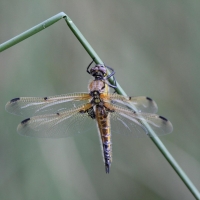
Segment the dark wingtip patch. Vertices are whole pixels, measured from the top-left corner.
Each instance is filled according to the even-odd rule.
[[[29,118],[28,118],[24,120],[20,123],[23,124],[27,123],[30,119],[31,118]]]
[[[49,97],[44,97],[44,100],[47,100],[48,98]]]
[[[11,103],[15,102],[21,99],[19,98],[12,98],[14,99],[10,100]]]
[[[152,101],[153,101],[150,97],[146,97],[147,100]]]
[[[55,114],[60,115],[60,113],[57,113]]]
[[[164,119],[162,120],[168,121],[165,117],[161,116],[158,117],[162,119]]]

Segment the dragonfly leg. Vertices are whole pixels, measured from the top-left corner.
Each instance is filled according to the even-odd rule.
[[[115,88],[117,88],[116,80],[114,75],[115,73],[114,69],[110,67],[105,65],[105,67],[109,69],[111,72],[106,78],[106,79],[110,79],[108,78],[113,77],[113,80],[114,84],[107,83],[110,87]]]
[[[96,116],[95,115],[94,108],[93,110],[93,105],[90,103],[85,104],[82,108],[81,108],[79,112],[82,113],[88,113],[89,116],[93,119],[95,119]]]
[[[90,73],[89,69],[93,62],[94,62],[95,58],[94,57],[91,63],[89,63],[89,64],[86,71],[90,74]]]

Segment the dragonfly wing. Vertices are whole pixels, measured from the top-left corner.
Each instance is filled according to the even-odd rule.
[[[73,93],[71,94],[61,95],[46,97],[22,97],[13,99],[7,103],[5,107],[8,112],[13,114],[26,116],[27,117],[35,115],[41,115],[59,112],[69,109],[69,107],[76,107],[83,103],[88,101],[91,97],[88,93]],[[70,105],[69,101],[70,102],[72,103]]]
[[[28,118],[24,120],[18,125],[17,130],[20,135],[36,137],[47,138],[61,138],[71,136],[75,134],[80,134],[86,132],[91,129],[95,129],[96,125],[95,121],[90,117],[89,117],[87,111],[86,113],[82,112],[85,108],[85,105],[84,105],[77,108],[66,111],[61,112],[56,114],[42,115],[35,116],[31,118]]]
[[[121,107],[116,105],[114,105],[107,103],[114,112],[110,112],[111,118],[111,126],[112,132],[123,133],[127,133],[133,135],[137,137],[141,137],[145,136],[150,134],[149,133],[147,129],[144,125],[144,121],[147,122],[151,129],[155,132],[157,136],[168,134],[172,132],[173,131],[173,127],[170,121],[163,117],[155,114],[148,113],[144,113],[136,112],[130,109]]]
[[[122,95],[114,94],[106,94],[104,98],[113,103],[116,104],[116,103],[120,105],[121,106],[131,107],[132,104],[136,108],[138,112],[153,113],[157,113],[158,109],[158,107],[155,101],[150,98],[145,96],[131,97],[127,97]]]

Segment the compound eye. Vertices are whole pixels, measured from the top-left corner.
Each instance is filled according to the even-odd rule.
[[[104,74],[106,74],[106,68],[103,66],[99,66],[99,71],[100,71]]]
[[[90,71],[90,72],[92,75],[95,71],[93,67]]]
[[[96,66],[90,69],[90,73],[95,73],[93,72],[99,71],[99,68]]]

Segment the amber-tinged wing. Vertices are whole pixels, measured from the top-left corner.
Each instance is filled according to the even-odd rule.
[[[89,103],[67,111],[60,112],[55,114],[43,115],[35,116],[24,120],[18,125],[17,130],[20,135],[35,137],[48,138],[61,138],[71,136],[75,134],[80,134],[90,129],[96,128],[96,124],[94,120],[90,117],[89,117],[87,112],[85,113],[83,112],[92,107],[93,106]]]
[[[155,133],[159,136],[171,133],[173,131],[173,127],[170,121],[163,117],[155,114],[147,113],[136,112],[130,109],[121,107],[120,106],[108,103],[105,103],[104,106],[115,112],[110,112],[111,126],[112,133],[113,132],[121,133],[123,134],[127,133],[131,135],[133,135],[137,137],[142,137],[148,135],[149,135],[148,131],[146,128],[143,124],[144,121],[146,121],[150,127],[154,130]]]
[[[119,104],[117,105],[129,107],[132,103],[136,108],[138,112],[153,113],[157,113],[158,109],[156,102],[151,99],[151,98],[144,96],[133,97],[129,97],[117,94],[103,93],[102,92],[101,97],[104,101],[110,101],[114,104]]]
[[[71,108],[79,106],[81,104],[88,102],[89,99],[90,101],[91,96],[87,93],[70,93],[72,94],[67,94],[54,96],[46,97],[25,97],[15,98],[10,101],[6,104],[5,109],[10,113],[18,115],[22,115],[28,117],[35,115],[47,114],[60,112],[68,109]]]

